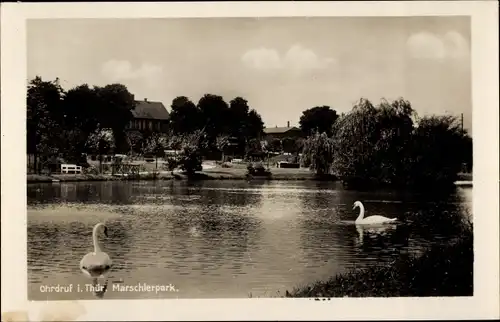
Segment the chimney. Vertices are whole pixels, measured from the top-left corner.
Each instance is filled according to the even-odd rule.
[[[287,126],[289,129],[290,125],[290,122],[288,120],[287,122]]]
[[[148,99],[146,98],[143,99],[145,100],[143,101],[148,102]]]

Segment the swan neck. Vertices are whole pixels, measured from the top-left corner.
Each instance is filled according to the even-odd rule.
[[[358,218],[357,217],[356,221],[361,221],[364,217],[365,210],[363,205],[361,203],[359,207],[360,209],[360,210]]]
[[[93,239],[94,251],[95,253],[100,252],[101,252],[101,249],[98,238],[98,230],[99,226],[95,226],[93,230]]]

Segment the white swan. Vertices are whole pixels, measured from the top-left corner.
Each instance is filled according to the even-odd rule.
[[[99,244],[98,237],[98,233],[101,232],[107,237],[107,227],[103,223],[99,223],[94,226],[92,238],[93,236],[94,251],[89,253],[84,256],[80,262],[80,269],[86,276],[94,279],[94,283],[97,283],[97,277],[104,277],[108,273],[112,266],[112,262],[108,254],[102,251]]]
[[[353,206],[353,210],[359,207],[360,211],[359,215],[355,221],[356,226],[357,225],[362,224],[377,224],[388,223],[393,222],[397,220],[397,218],[388,218],[383,216],[377,215],[371,216],[364,218],[364,211],[365,213],[364,205],[359,201],[355,201]]]

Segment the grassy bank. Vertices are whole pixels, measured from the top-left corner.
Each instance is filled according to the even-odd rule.
[[[184,180],[189,179],[187,175],[180,173],[174,173],[174,176],[169,172],[162,171],[157,174],[153,174],[154,169],[147,169],[153,171],[149,173],[125,177],[108,174],[54,174],[50,176],[45,175],[27,174],[27,183],[47,183],[60,181],[61,182],[98,181],[133,180],[170,180],[175,179]],[[336,180],[332,177],[317,177],[311,170],[304,168],[297,169],[277,168],[270,168],[271,176],[260,176],[251,177],[252,180],[287,180],[291,181],[320,180]],[[198,172],[190,179],[197,180],[248,180],[247,171],[246,166],[224,167],[219,166],[214,168],[205,170]],[[472,174],[460,174],[460,180],[467,181],[472,180]]]
[[[50,176],[46,175],[27,174],[27,183],[47,183],[60,181],[61,182],[96,181],[129,180],[170,180],[175,179],[184,180],[188,179],[199,180],[248,180],[246,168],[226,168],[218,167],[198,172],[189,179],[187,175],[180,173],[174,173],[174,175],[168,172],[161,172],[156,175],[152,173],[135,175],[126,177],[122,176],[116,176],[109,174],[101,174],[97,175],[89,174],[54,174]],[[307,169],[288,169],[272,168],[270,177],[253,177],[254,180],[263,179],[267,180],[271,179],[276,180],[317,180],[314,174]]]
[[[473,296],[473,244],[472,225],[464,231],[462,237],[452,244],[432,247],[420,257],[402,256],[389,265],[380,267],[372,267],[337,275],[326,281],[321,281],[286,292],[286,297],[391,297],[418,296]]]

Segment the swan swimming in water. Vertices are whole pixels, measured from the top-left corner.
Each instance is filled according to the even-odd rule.
[[[102,232],[107,238],[107,227],[103,223],[99,223],[94,226],[93,231],[92,238],[93,236],[94,251],[87,254],[83,257],[80,263],[80,268],[83,273],[88,277],[93,278],[94,285],[97,285],[97,277],[104,277],[108,273],[112,266],[112,262],[108,254],[102,251],[98,239],[98,233]]]
[[[353,206],[353,210],[359,207],[360,211],[359,215],[355,221],[356,226],[357,225],[362,224],[377,224],[388,223],[393,222],[397,220],[397,218],[388,218],[383,216],[377,215],[371,216],[364,218],[364,211],[365,213],[364,205],[359,201],[355,201]]]

